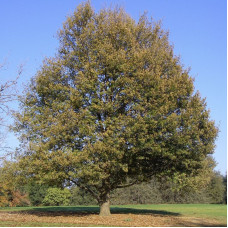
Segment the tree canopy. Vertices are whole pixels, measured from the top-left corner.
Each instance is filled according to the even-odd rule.
[[[46,59],[21,98],[21,112],[16,115],[16,125],[15,130],[19,132],[24,146],[21,155],[21,166],[28,175],[38,180],[56,185],[65,185],[73,183],[91,193],[97,200],[101,208],[101,215],[109,215],[109,193],[114,189],[125,187],[148,180],[154,176],[159,177],[164,176],[172,178],[185,178],[197,175],[201,170],[208,155],[213,153],[214,143],[217,133],[214,122],[210,120],[205,100],[201,98],[199,92],[194,92],[193,80],[173,52],[173,47],[168,42],[168,33],[161,28],[161,24],[148,19],[144,13],[136,23],[122,8],[104,9],[97,13],[93,9],[88,1],[78,6],[72,16],[68,17],[59,33],[60,47],[55,57]]]

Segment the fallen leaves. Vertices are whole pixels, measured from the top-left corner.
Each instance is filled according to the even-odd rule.
[[[0,212],[0,221],[14,221],[19,223],[34,222],[68,224],[80,224],[85,226],[89,225],[102,226],[116,226],[139,227],[161,227],[184,226],[209,226],[222,225],[215,221],[206,221],[201,219],[182,217],[175,216],[147,214],[148,215],[126,214],[113,214],[107,217],[102,217],[97,214],[87,214],[68,212],[44,212],[30,211],[24,212]]]

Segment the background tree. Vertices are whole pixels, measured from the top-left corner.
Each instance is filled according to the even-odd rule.
[[[208,155],[213,153],[215,138],[217,134],[217,129],[209,118],[209,112],[206,108],[205,100],[201,99],[199,93],[194,93],[193,81],[187,70],[183,69],[178,57],[174,56],[172,47],[168,41],[168,34],[162,30],[160,24],[148,20],[145,14],[136,22],[121,9],[105,9],[96,14],[87,2],[80,5],[71,17],[67,19],[59,33],[60,41],[59,51],[55,58],[47,59],[26,90],[26,94],[21,99],[21,113],[16,116],[16,129],[21,135],[21,139],[27,146],[21,156],[21,167],[31,176],[44,182],[66,185],[73,183],[93,195],[98,201],[101,215],[109,215],[110,193],[114,189],[126,187],[140,182],[147,181],[153,177],[170,177],[179,182],[199,174]]]
[[[47,191],[45,196],[43,200],[43,205],[50,206],[62,206],[69,205],[71,195],[69,190],[65,188],[66,189],[54,188],[49,188]]]
[[[27,193],[24,189],[21,180],[22,180],[19,174],[19,170],[18,165],[16,162],[8,161],[4,161],[2,165],[2,167],[0,167],[0,206],[25,206],[30,205],[30,203],[29,198]]]
[[[147,183],[137,184],[124,189],[117,189],[112,193],[111,202],[116,205],[121,204],[155,204],[163,203],[161,204],[174,203],[195,203],[217,204],[226,203],[224,200],[224,189],[225,187],[221,180],[223,178],[218,172],[214,172],[211,176],[209,181],[203,186],[196,188],[188,188],[182,189],[178,191],[175,188],[175,183],[169,180],[152,178],[152,180]]]
[[[38,206],[42,205],[42,203],[46,195],[47,191],[49,187],[48,185],[43,184],[39,184],[34,181],[30,181],[30,182],[24,185],[24,188],[28,195],[30,201],[33,206]]]
[[[72,186],[70,189],[71,196],[70,201],[70,205],[96,205],[97,202],[96,201],[89,193],[82,189],[76,186]]]
[[[9,116],[12,116],[12,109],[10,105],[11,102],[17,100],[18,94],[16,90],[16,86],[18,81],[18,79],[22,72],[22,65],[18,69],[18,74],[14,80],[4,80],[4,74],[1,72],[0,85],[0,206],[20,205],[29,204],[26,193],[25,195],[15,187],[15,183],[13,183],[12,179],[15,175],[16,170],[15,168],[16,166],[14,162],[7,162],[7,159],[10,154],[12,157],[13,150],[7,145],[5,143],[6,138],[9,128],[8,120]],[[6,64],[1,62],[0,66],[0,70],[3,71]]]
[[[224,197],[225,187],[223,182],[223,178],[221,174],[217,172],[216,171],[211,179],[209,186],[208,186],[206,194],[207,194],[208,198],[210,198],[210,202],[213,203],[223,203],[224,201]]]
[[[223,199],[224,203],[228,204],[227,203],[227,172],[225,176],[223,176],[224,193],[224,201]]]
[[[162,197],[164,191],[165,190],[161,191],[161,184],[165,185],[165,183],[161,183],[155,178],[153,178],[147,183],[136,184],[134,185],[126,188],[116,189],[112,192],[111,197],[111,202],[115,205],[139,204],[149,204],[153,203],[154,204],[165,203],[165,201]],[[169,195],[170,193],[172,191],[169,191]]]

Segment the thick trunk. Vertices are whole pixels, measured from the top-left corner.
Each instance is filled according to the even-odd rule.
[[[102,198],[99,203],[100,209],[100,214],[98,215],[103,216],[107,216],[111,215],[110,210],[110,205],[109,194],[108,194],[103,197]]]

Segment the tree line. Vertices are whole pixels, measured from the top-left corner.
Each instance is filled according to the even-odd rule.
[[[164,179],[160,180],[153,178],[148,182],[134,185],[123,189],[116,189],[110,194],[111,203],[115,205],[128,204],[152,204],[175,203],[205,203],[222,204],[227,203],[227,191],[226,187],[227,183],[227,176],[223,176],[219,172],[211,172],[210,180],[203,187],[197,188],[186,188],[180,189],[171,181]],[[90,205],[96,205],[97,203],[95,199],[86,191],[76,186],[67,187],[53,186],[38,183],[34,181],[30,182],[27,182],[19,177],[17,173],[16,166],[13,162],[6,162],[4,167],[0,169],[0,207],[17,206],[57,206]]]

